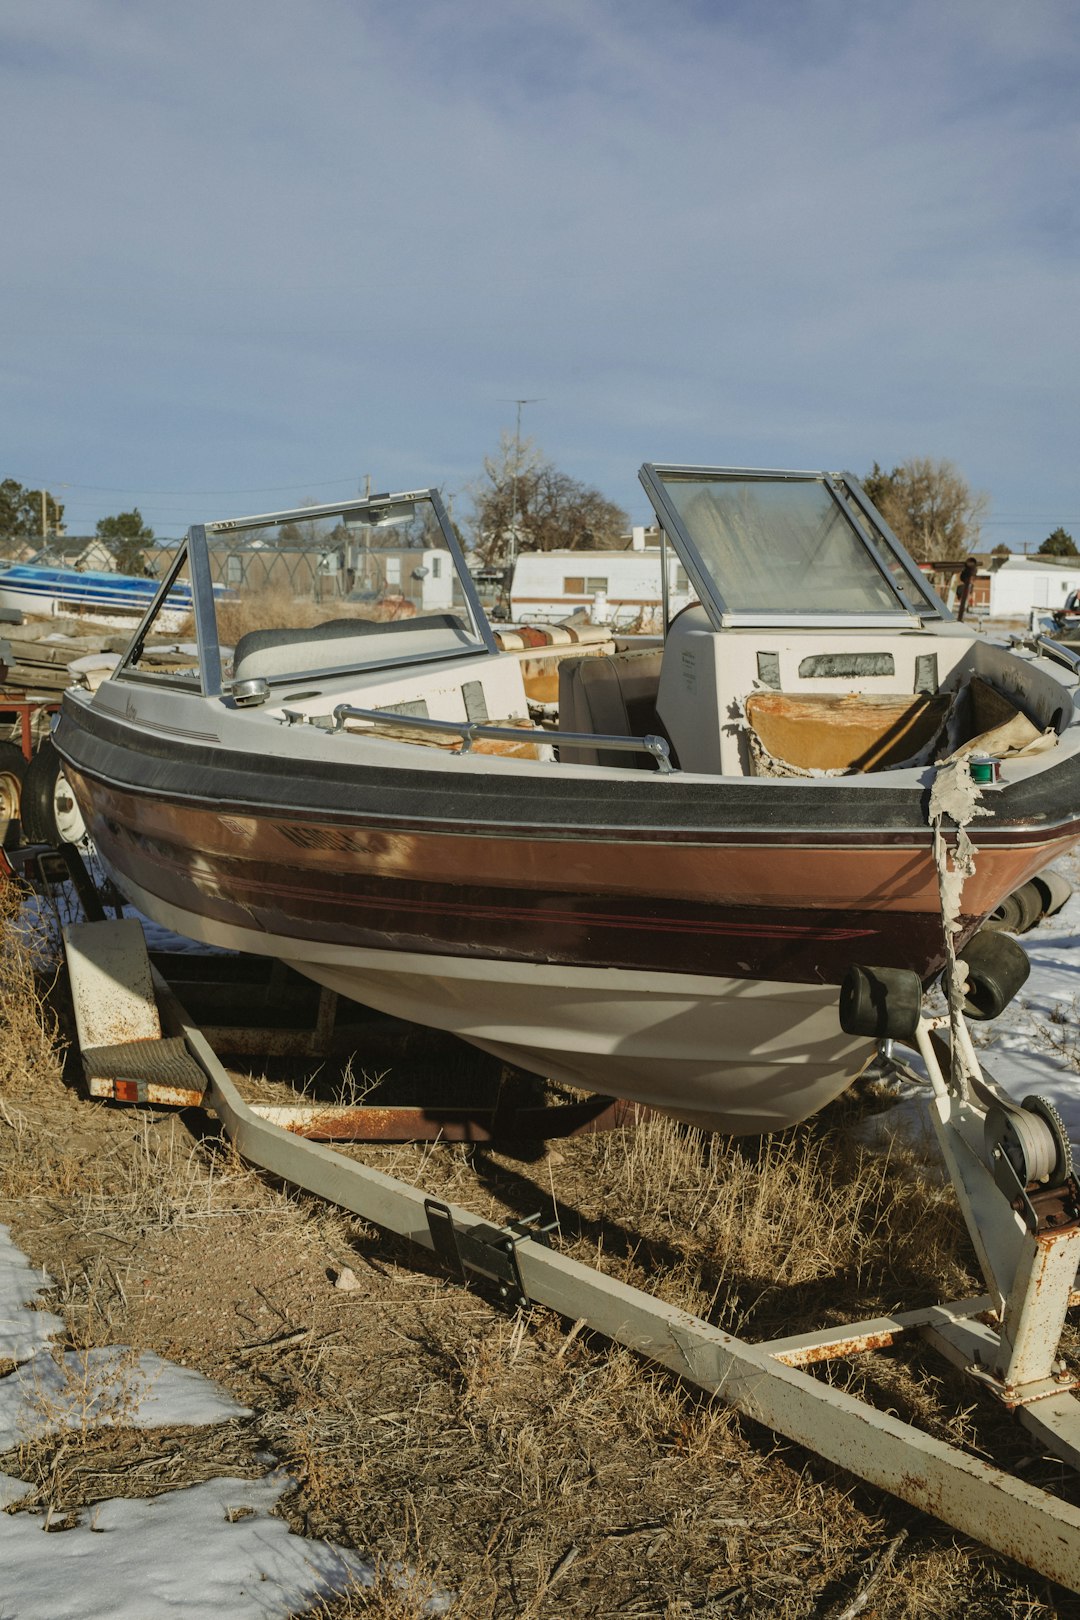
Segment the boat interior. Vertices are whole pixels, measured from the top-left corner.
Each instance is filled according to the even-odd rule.
[[[628,637],[587,622],[492,629],[436,491],[377,497],[339,507],[229,521],[193,530],[117,674],[193,690],[273,724],[372,734],[390,744],[620,770],[670,770],[729,777],[854,776],[909,769],[969,751],[1018,756],[1047,751],[1075,721],[1076,672],[1067,658],[1051,662],[1045,647],[1023,656],[955,621],[849,475],[646,467],[641,471],[667,543],[676,548],[698,598],[668,620],[663,637]],[[334,553],[335,590],[313,623],[271,621],[253,590],[223,601],[213,565],[215,547],[267,551],[302,520]],[[155,669],[154,622],[181,589],[195,605],[190,668]]]

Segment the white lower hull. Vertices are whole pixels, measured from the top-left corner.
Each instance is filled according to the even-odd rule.
[[[568,967],[343,947],[297,940],[224,925],[164,903],[126,881],[121,886],[144,913],[177,932],[215,945],[275,957],[342,995],[404,1019],[446,1030],[521,1067],[574,1085],[657,1107],[703,1128],[736,1133],[757,1133],[782,1129],[811,1115],[842,1092],[872,1054],[866,1041],[845,1036],[838,1025],[836,987],[615,969]]]
[[[146,610],[147,602],[137,602],[129,609],[112,605],[99,605],[73,597],[50,595],[0,587],[0,606],[30,618],[75,618],[96,626],[131,631],[137,626]],[[192,620],[190,610],[179,611],[161,611],[154,627],[168,635],[178,632]]]

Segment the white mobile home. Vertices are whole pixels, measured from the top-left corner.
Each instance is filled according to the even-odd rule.
[[[637,545],[628,550],[563,550],[521,553],[516,561],[511,589],[510,609],[513,622],[559,623],[577,612],[586,612],[594,622],[658,629],[662,601],[660,548]],[[695,596],[675,552],[668,550],[668,579],[670,612],[675,613]]]
[[[1027,618],[1032,609],[1054,610],[1063,607],[1070,593],[1080,589],[1080,558],[1042,558],[1010,556],[989,577],[988,616],[995,619]]]

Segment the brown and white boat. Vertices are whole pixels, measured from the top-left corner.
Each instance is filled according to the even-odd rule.
[[[124,660],[95,693],[67,692],[55,742],[101,858],[117,885],[145,915],[197,940],[275,956],[355,1000],[456,1034],[529,1069],[730,1131],[773,1130],[805,1117],[843,1090],[874,1050],[839,1027],[836,988],[852,963],[913,969],[928,983],[945,954],[927,802],[939,761],[967,750],[993,755],[977,808],[975,873],[964,883],[961,924],[968,934],[1007,896],[1080,837],[1078,659],[1051,643],[1000,645],[955,622],[849,475],[646,466],[640,476],[697,595],[652,642],[496,635],[485,619],[444,507],[432,490],[192,528]],[[209,547],[222,536],[273,543],[293,523],[319,533],[342,581],[392,580],[395,618],[371,620],[371,604],[339,597],[317,626],[231,631],[238,606],[214,601]],[[198,652],[188,670],[154,667],[148,632],[190,590]]]

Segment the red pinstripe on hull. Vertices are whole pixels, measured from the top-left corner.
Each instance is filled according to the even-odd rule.
[[[772,851],[763,874],[762,851],[648,843],[634,863],[628,842],[480,838],[245,815],[129,794],[95,784],[93,833],[110,866],[174,906],[238,927],[301,939],[375,948],[802,982],[837,983],[851,960],[912,967],[926,977],[941,964],[941,936],[933,871],[923,849],[860,851],[790,848]],[[1045,854],[1030,849],[996,852],[982,863],[984,885],[997,899],[1045,861]],[[855,902],[859,873],[865,889]]]

